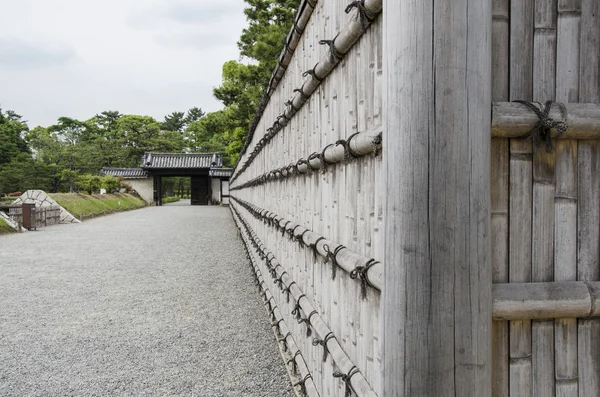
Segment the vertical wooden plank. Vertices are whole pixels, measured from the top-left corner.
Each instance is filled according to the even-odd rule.
[[[557,161],[556,167],[555,230],[555,280],[560,281],[576,280],[577,272],[576,264],[577,258],[577,141],[563,141],[558,144],[556,149]],[[556,380],[556,393],[557,397],[578,396],[577,337],[577,319],[556,319],[555,324],[555,336],[556,358],[555,372]]]
[[[555,154],[542,148],[533,147],[533,203],[532,226],[532,282],[548,282],[554,280],[554,194]],[[534,20],[533,99],[542,103],[555,98],[556,63],[556,16],[557,4],[556,0],[536,0]],[[534,396],[554,396],[555,387],[554,372],[554,321],[532,321],[532,392]]]
[[[491,263],[489,222],[490,200],[490,130],[489,107],[491,99],[491,1],[448,0],[416,2],[389,0],[384,15],[384,30],[386,83],[384,154],[387,196],[385,229],[384,344],[384,396],[485,396],[491,394]]]
[[[508,242],[509,232],[508,228],[509,158],[509,140],[493,138],[491,149],[491,206],[492,258],[493,282],[502,283],[507,283],[509,279],[508,264]],[[508,101],[509,97],[509,0],[493,0],[492,45],[492,101]],[[492,397],[509,397],[509,391],[509,337],[507,321],[493,321],[492,356],[493,363],[492,374]]]
[[[576,280],[577,274],[577,141],[559,141],[556,145],[556,179],[555,212],[556,223],[555,232],[555,277],[556,281]],[[558,0],[558,14],[557,61],[556,100],[560,102],[577,102],[579,98],[579,65],[581,0]],[[578,397],[577,319],[561,319],[555,321],[555,338],[556,360],[555,364],[556,392],[557,397]]]
[[[529,142],[512,139],[510,143],[510,167],[509,228],[510,233],[509,244],[509,282],[531,282],[532,246],[532,148]],[[510,100],[520,99],[531,100],[533,93],[533,26],[534,0],[511,0],[510,33]],[[531,327],[530,321],[511,321],[510,326],[510,397],[532,396]]]
[[[578,144],[578,212],[577,216],[578,230],[578,256],[577,260],[578,280],[587,281],[600,281],[600,212],[600,144],[597,140],[593,141],[581,140]],[[596,0],[583,0],[581,19],[579,101],[585,103],[600,103],[600,3]],[[600,397],[600,319],[580,320],[578,324],[578,345],[579,397]]]

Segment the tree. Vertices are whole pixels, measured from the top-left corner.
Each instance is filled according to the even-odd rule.
[[[171,131],[182,132],[186,124],[185,115],[183,112],[172,112],[172,113],[164,117],[164,121],[160,127],[164,130]]]
[[[227,137],[229,131],[234,129],[236,121],[233,115],[232,109],[226,107],[226,109],[214,112],[208,114],[198,121],[190,124],[185,132],[189,135],[188,145],[193,152],[225,152],[228,144]]]
[[[185,123],[188,125],[192,123],[192,122],[196,122],[200,120],[205,114],[205,113],[201,108],[195,107],[193,107],[189,109],[185,118]]]
[[[24,137],[28,130],[27,124],[23,121],[21,116],[10,110],[3,112],[0,107],[0,165],[8,163],[14,158],[21,153],[28,153],[30,152]]]
[[[283,41],[293,25],[295,12],[301,0],[245,0],[247,6],[244,12],[247,18],[249,25],[243,32],[238,45],[242,57],[246,57],[253,61],[248,64],[232,61],[226,62],[223,67],[223,80],[221,86],[214,89],[213,93],[216,98],[222,101],[226,108],[232,112],[231,117],[233,121],[228,128],[222,132],[222,140],[228,142],[226,150],[231,162],[236,161],[261,98],[266,89],[273,71],[278,61],[278,56],[283,47]]]

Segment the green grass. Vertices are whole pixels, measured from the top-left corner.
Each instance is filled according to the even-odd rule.
[[[162,199],[162,203],[164,204],[171,203],[175,202],[180,201],[180,197],[176,196],[172,196],[170,197],[166,197]]]
[[[12,233],[15,233],[15,230],[10,227],[4,220],[5,219],[0,218],[0,235]]]
[[[128,194],[120,193],[99,195],[99,194],[90,195],[77,193],[54,193],[56,194],[48,194],[75,217],[79,218],[82,213],[84,217],[102,215],[104,211],[117,210],[127,210],[141,208],[147,205],[141,198]]]
[[[14,197],[2,196],[4,197],[0,197],[0,204],[3,205],[11,205],[14,201],[18,199],[20,197]]]

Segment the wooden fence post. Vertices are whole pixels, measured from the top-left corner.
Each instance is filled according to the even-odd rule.
[[[492,277],[490,235],[491,55],[492,0],[387,0],[384,9],[385,124],[383,142],[386,185],[383,321],[384,396],[442,396],[479,397],[491,395],[491,325],[492,321],[491,302]]]

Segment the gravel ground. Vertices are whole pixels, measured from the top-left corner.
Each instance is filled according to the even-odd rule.
[[[19,235],[0,236],[0,396],[241,396],[272,397],[292,396],[291,387],[263,305],[255,289],[236,228],[227,208],[173,205],[147,208],[90,220],[78,225],[58,225]]]

